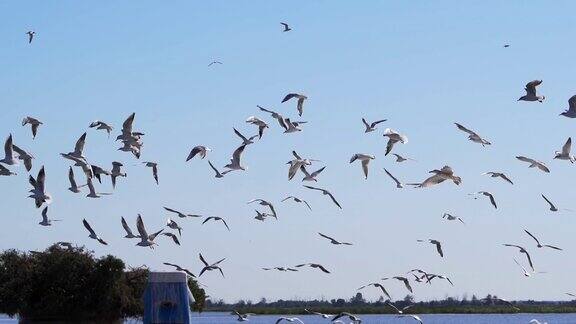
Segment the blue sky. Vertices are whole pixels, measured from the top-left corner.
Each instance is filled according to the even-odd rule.
[[[36,155],[34,173],[45,164],[48,189],[56,200],[50,207],[51,217],[65,220],[48,229],[37,225],[41,215],[27,195],[26,171],[20,165],[17,176],[0,178],[3,205],[1,249],[39,250],[62,239],[86,246],[99,255],[115,254],[134,266],[145,264],[156,270],[167,270],[161,262],[173,262],[199,272],[199,251],[209,260],[227,259],[223,264],[226,280],[211,272],[201,278],[215,300],[351,297],[361,285],[417,267],[452,277],[455,288],[441,282],[414,287],[417,300],[450,296],[495,294],[508,299],[563,299],[574,272],[575,213],[550,213],[539,194],[544,193],[561,207],[574,209],[571,186],[575,168],[565,161],[552,161],[553,154],[574,132],[574,121],[560,117],[574,91],[573,44],[575,3],[569,1],[395,2],[298,1],[290,4],[270,1],[172,1],[168,4],[151,1],[100,2],[96,5],[77,1],[40,2],[0,2],[1,21],[0,136],[14,135],[15,143]],[[120,180],[114,195],[95,200],[66,191],[68,163],[57,154],[70,151],[90,122],[98,118],[114,125],[117,134],[125,117],[136,111],[135,128],[146,133],[142,159],[159,162],[160,186],[155,186],[149,170],[129,155],[115,150],[119,145],[102,133],[89,130],[85,153],[91,162],[108,168],[113,160],[125,162],[128,178]],[[134,224],[137,213],[141,213],[149,229],[161,228],[167,217],[161,206],[226,218],[232,231],[213,223],[204,225],[197,219],[177,220],[184,229],[181,248],[162,238],[155,251],[133,246],[137,242],[123,239],[120,216]],[[244,160],[249,169],[215,180],[206,160],[184,161],[191,147],[201,144],[212,147],[209,157],[217,166],[224,166],[239,143],[231,127],[250,135],[256,130],[243,122],[250,114],[265,118],[272,126],[260,142],[246,149]],[[320,194],[303,189],[299,180],[286,181],[287,167],[293,148],[305,156],[322,160],[327,167],[317,185],[330,189],[344,206],[341,212]],[[300,92],[309,96],[302,119],[308,121],[302,133],[284,135],[272,119],[256,110],[258,104],[296,118],[295,102],[279,104],[288,92]],[[448,164],[464,179],[461,187],[448,183],[424,190],[397,190],[381,169],[385,167],[405,182],[423,181],[429,170]],[[380,134],[388,126],[407,135],[410,142],[394,149],[419,161],[398,164],[384,154],[386,141]],[[512,259],[526,260],[501,243],[523,244],[531,251],[537,270],[548,272],[526,279]],[[259,223],[248,200],[260,197],[275,203],[280,220]],[[306,262],[320,262],[333,272],[330,276],[310,269],[293,273],[262,272],[260,267],[291,265]],[[547,97],[544,103],[517,102],[526,81],[544,79],[539,91]],[[363,180],[360,165],[347,163],[352,153],[374,153],[369,180]],[[494,143],[486,148],[470,142],[452,124],[459,121]],[[553,172],[539,173],[514,159],[521,154],[547,162]],[[537,250],[523,228],[537,234],[543,241],[566,248],[563,252]],[[28,114],[44,122],[35,141],[20,122]],[[85,217],[110,245],[104,247],[89,239],[80,221]],[[495,211],[487,201],[470,199],[468,192],[492,190],[500,207]],[[432,246],[415,243],[420,238],[436,238],[444,243],[445,259],[438,258]],[[376,133],[364,134],[361,118],[387,120]],[[287,195],[297,195],[311,202],[313,212],[293,203],[279,203]],[[318,231],[355,244],[351,247],[336,247],[318,237]],[[480,175],[490,170],[507,172],[516,185]],[[385,282],[395,300],[407,294],[401,283]],[[467,225],[442,222],[443,211],[463,217]],[[294,31],[281,33],[280,21],[288,22]],[[31,29],[38,33],[30,46],[25,32]],[[108,178],[98,191],[111,191]],[[366,290],[367,298],[378,299],[376,291]],[[225,64],[206,67],[215,58]]]

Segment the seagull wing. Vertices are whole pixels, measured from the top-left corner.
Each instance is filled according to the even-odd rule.
[[[444,256],[443,253],[442,249],[441,244],[440,242],[435,242],[434,244],[436,245],[437,251],[442,258]]]
[[[328,236],[321,233],[318,233],[320,236],[332,241],[337,241],[331,237]]]
[[[202,255],[203,254],[199,253],[199,257],[202,263],[207,267],[209,266],[209,265]]]
[[[230,229],[227,223],[226,222],[223,218],[219,218],[219,220],[223,222],[223,223],[230,232]]]
[[[140,235],[140,238],[143,240],[147,240],[149,237],[146,231],[141,215],[138,215],[137,220],[137,229]]]
[[[313,173],[309,175],[314,178],[315,177],[323,171],[326,167],[323,167],[313,172],[311,172]]]
[[[240,133],[236,128],[233,128],[235,134],[243,140],[243,142],[247,142],[248,140],[245,136]]]
[[[570,136],[564,145],[563,145],[562,149],[562,153],[568,155],[570,154],[571,148],[571,138]]]
[[[455,124],[459,130],[463,131],[471,135],[474,135],[479,136],[473,131],[472,131],[458,123],[455,123]]]
[[[121,222],[124,229],[128,235],[132,236],[133,234],[125,219],[124,218],[123,216],[121,219]]]
[[[402,188],[402,185],[400,181],[395,177],[386,169],[384,167],[384,170],[389,177],[393,179],[393,180],[396,184],[398,188]]]
[[[131,134],[132,132],[133,122],[135,117],[135,113],[132,113],[124,122],[122,128],[122,133],[125,134]]]
[[[329,196],[334,203],[341,209],[343,208],[341,206],[335,198],[330,192],[326,191],[328,196]]]
[[[89,231],[91,235],[96,236],[96,234],[90,225],[86,220],[87,219],[83,219],[83,224],[85,228]]]
[[[550,210],[554,211],[557,210],[556,206],[545,196],[542,194],[541,193],[542,198],[550,205]]]
[[[69,167],[69,169],[68,178],[72,188],[77,188],[77,185],[74,177],[74,173],[72,167]]]
[[[542,83],[542,80],[534,80],[532,81],[527,83],[525,87],[525,89],[528,95],[536,96],[536,87]]]
[[[387,121],[387,119],[381,119],[383,120],[378,120],[373,122],[370,126],[373,128],[377,125],[383,122]]]
[[[247,145],[242,145],[236,149],[233,153],[232,160],[233,164],[241,165],[240,164],[240,162],[241,156],[246,146]]]
[[[5,156],[6,158],[10,158],[13,157],[13,141],[11,133],[5,142],[4,148]]]
[[[74,152],[80,155],[82,155],[83,150],[84,148],[86,137],[86,133],[85,133],[76,141]]]
[[[294,93],[290,93],[286,95],[281,102],[282,103],[283,103],[293,98],[298,96],[299,95]]]
[[[491,193],[487,193],[488,196],[492,205],[493,205],[495,209],[497,209],[497,205],[493,195]]]
[[[540,244],[540,243],[538,239],[532,234],[528,231],[524,229],[525,232],[536,241],[539,246]]]

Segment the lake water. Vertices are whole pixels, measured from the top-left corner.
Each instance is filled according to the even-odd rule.
[[[532,319],[536,319],[542,323],[555,324],[576,324],[576,314],[425,314],[420,316],[425,324],[459,324],[463,323],[476,324],[528,324]],[[192,319],[192,323],[196,324],[228,324],[239,323],[234,316],[224,313],[209,313],[193,314]],[[415,324],[417,322],[410,318],[398,318],[393,315],[360,315],[363,324]],[[265,324],[273,324],[281,316],[262,315],[260,316],[252,316],[249,321],[244,323]],[[331,322],[318,316],[302,315],[297,316],[306,324],[327,324]],[[17,323],[17,319],[11,319],[5,316],[0,315],[0,324],[13,324]],[[125,324],[137,324],[142,322],[135,320],[128,320]]]

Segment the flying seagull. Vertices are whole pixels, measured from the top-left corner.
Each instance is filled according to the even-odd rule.
[[[396,276],[391,278],[392,279],[395,279],[403,282],[405,286],[410,293],[413,293],[412,287],[410,285],[409,280],[405,277],[399,276]],[[380,280],[386,280],[391,279],[389,278],[383,278]]]
[[[247,145],[242,145],[236,149],[233,153],[232,157],[229,164],[228,164],[223,167],[230,169],[231,170],[227,172],[230,172],[236,170],[246,170],[246,167],[242,166],[241,164],[241,160],[242,154],[246,146]]]
[[[159,184],[158,173],[158,164],[155,162],[151,162],[147,161],[149,162],[141,162],[147,167],[153,168],[152,169],[152,173],[156,183]]]
[[[318,269],[325,273],[331,273],[325,267],[319,264],[313,263],[306,263],[304,264],[300,264],[295,266],[296,268],[305,267],[303,266],[308,266],[312,268]]]
[[[519,251],[519,252],[525,254],[532,270],[534,271],[534,267],[530,256],[526,249],[521,246],[512,244],[502,244],[505,246],[510,247],[514,247],[520,250]]]
[[[192,217],[194,218],[201,217],[201,215],[189,214],[185,214],[179,211],[175,210],[171,208],[165,207],[163,207],[166,211],[177,214],[177,216],[181,218]]]
[[[438,253],[442,258],[444,256],[440,241],[432,239],[427,239],[429,240],[417,240],[417,242],[427,242],[435,245]]]
[[[480,191],[478,192],[469,194],[472,195],[483,195],[489,198],[490,202],[495,209],[497,209],[497,205],[494,197],[492,193],[485,191]],[[474,197],[474,199],[477,199],[477,197]]]
[[[545,247],[553,249],[562,251],[562,249],[558,247],[550,245],[544,244],[544,245],[540,243],[540,242],[535,236],[525,229],[524,230],[525,232],[536,241],[538,249],[539,248],[543,248]]]
[[[219,264],[225,260],[225,258],[222,259],[214,263],[210,264],[205,260],[201,253],[200,252],[199,257],[204,266],[200,272],[198,276],[199,278],[204,272],[208,271],[219,270],[220,274],[221,272],[222,277],[224,277],[224,274],[222,270],[219,265]]]
[[[311,207],[308,202],[304,200],[294,196],[289,196],[285,198],[281,201],[283,202],[287,200],[291,199],[295,202],[299,203],[303,203],[311,210],[312,210]]]
[[[360,160],[362,165],[363,172],[366,180],[368,176],[368,166],[371,160],[375,159],[375,156],[366,154],[357,153],[352,156],[349,162],[350,163],[352,163],[357,160]]]
[[[442,216],[442,218],[444,218],[450,221],[457,220],[459,220],[462,224],[466,224],[465,223],[462,219],[462,218],[455,216],[452,215],[447,213],[444,213]]]
[[[105,241],[98,236],[87,221],[85,220],[87,219],[83,219],[83,224],[85,228],[89,231],[89,238],[97,240],[100,243],[104,245],[108,245]]]
[[[52,198],[50,194],[46,191],[45,186],[45,180],[46,176],[44,167],[43,165],[39,171],[36,179],[31,175],[29,175],[29,184],[34,188],[28,191],[31,193],[28,197],[34,199],[36,208],[40,208],[44,203],[49,204],[52,202]]]
[[[308,173],[308,172],[303,164],[300,168],[301,172],[305,175],[302,181],[313,181],[317,182],[318,180],[315,178],[327,167],[323,167],[311,173]]]
[[[284,117],[280,114],[276,112],[257,105],[257,107],[262,111],[271,114],[272,117],[277,120],[280,126],[286,130],[288,129],[288,125],[287,127]]]
[[[16,151],[17,157],[18,159],[23,161],[26,169],[29,173],[32,168],[32,159],[34,159],[34,156],[14,144],[12,144],[12,148],[15,153]]]
[[[269,128],[269,127],[265,122],[254,116],[251,116],[247,118],[246,123],[249,123],[258,126],[258,133],[259,139],[261,139],[265,128]]]
[[[378,120],[373,122],[370,124],[367,122],[365,118],[362,118],[362,121],[365,127],[365,133],[367,133],[372,132],[376,130],[376,126],[381,123],[387,121],[387,119]]]
[[[395,153],[391,154],[394,155],[396,158],[396,162],[399,163],[410,160],[411,161],[415,161],[414,159],[401,156],[401,155]]]
[[[75,144],[74,151],[67,153],[61,153],[61,155],[65,158],[75,161],[77,166],[81,166],[81,165],[78,160],[83,160],[83,164],[87,164],[83,155],[83,152],[85,144],[86,138],[87,133],[83,133],[78,139]]]
[[[26,33],[28,36],[29,45],[31,43],[35,35],[35,31],[29,31]]]
[[[421,183],[413,183],[409,184],[417,187],[422,188],[433,186],[443,182],[448,179],[453,181],[457,186],[463,181],[460,177],[455,175],[452,168],[448,166],[444,166],[441,170],[434,169],[436,170],[429,171],[429,173],[433,173],[434,175],[426,179]]]
[[[181,271],[186,273],[189,276],[194,278],[196,277],[192,272],[187,269],[180,266],[176,264],[166,262],[162,263],[165,265],[174,267],[177,271]]]
[[[217,221],[221,221],[226,227],[230,232],[230,229],[226,222],[223,218],[215,216],[209,216],[211,217],[207,217],[202,223],[203,224],[211,220]]]
[[[277,215],[274,206],[269,202],[265,200],[261,199],[257,198],[259,199],[253,199],[247,202],[247,204],[250,204],[254,202],[258,202],[260,205],[269,207],[270,211],[271,209],[272,215],[273,217],[277,218]]]
[[[473,131],[465,127],[458,123],[455,123],[458,129],[469,134],[468,139],[473,142],[478,143],[479,143],[483,146],[487,145],[491,145],[491,143],[483,138]]]
[[[331,244],[338,245],[348,245],[350,246],[354,244],[346,242],[341,242],[331,237],[321,233],[317,233],[322,237],[325,238],[331,241]]]
[[[286,95],[281,102],[283,103],[293,98],[297,98],[297,109],[300,117],[303,113],[303,104],[306,99],[308,99],[307,96],[300,94],[294,93],[290,93]]]
[[[133,238],[139,238],[139,236],[134,235],[131,229],[124,218],[125,217],[121,217],[121,223],[126,233],[127,234],[123,237],[126,238],[130,239]]]
[[[120,170],[123,165],[122,163],[115,161],[113,161],[112,164],[113,165],[110,175],[112,183],[114,189],[116,185],[116,178],[119,177],[125,177],[128,175]]]
[[[486,172],[482,174],[484,175],[488,175],[493,178],[497,178],[498,177],[506,181],[511,184],[513,184],[513,182],[503,173],[498,172],[494,172],[490,171],[491,172]]]
[[[574,95],[568,100],[569,108],[565,111],[560,114],[562,116],[564,116],[570,118],[576,118],[576,95]]]
[[[70,188],[69,186],[68,190],[74,193],[78,193],[81,192],[79,188],[84,186],[86,185],[80,186],[78,186],[75,180],[74,176],[74,172],[72,167],[70,165],[69,170],[68,177],[70,184]]]
[[[218,64],[222,65],[223,63],[219,61],[211,61],[213,62],[209,63],[208,67],[212,66],[213,65]]]
[[[232,310],[234,311],[230,314],[238,316],[237,321],[243,322],[244,321],[249,321],[249,316],[254,315],[255,314],[249,313],[242,314],[235,310]]]
[[[52,225],[52,221],[61,221],[58,219],[49,219],[47,214],[48,210],[48,206],[46,206],[42,211],[42,221],[38,223],[43,226],[50,226]]]
[[[149,236],[145,228],[142,218],[140,214],[138,214],[137,221],[137,229],[139,233],[140,243],[139,241],[136,245],[138,246],[154,248],[154,245],[157,245],[154,241],[157,235],[161,233],[163,229]]]
[[[181,236],[181,234],[182,228],[173,220],[169,218],[168,218],[166,226],[167,226],[172,229],[177,230],[180,236]]]
[[[558,210],[558,209],[547,197],[542,194],[541,193],[542,198],[550,205],[550,211],[557,212]]]
[[[193,158],[197,155],[202,159],[204,159],[207,153],[207,152],[211,151],[211,149],[201,145],[197,146],[195,146],[191,151],[186,159],[186,161],[188,161]]]
[[[287,32],[292,30],[287,23],[282,22],[280,23],[283,27],[283,31],[282,29],[283,32]]]
[[[524,276],[529,277],[531,276],[531,273],[524,268],[515,258],[513,259],[518,266],[520,266],[523,271]]]
[[[95,128],[98,130],[105,130],[107,133],[109,138],[111,133],[113,129],[114,128],[105,122],[98,120],[95,121],[93,121],[89,126],[89,128]]]
[[[550,170],[546,167],[544,163],[533,159],[522,156],[516,156],[517,159],[524,162],[530,163],[529,168],[533,168],[536,167],[542,171],[548,173],[550,173]]]
[[[29,116],[26,116],[22,121],[22,126],[29,124],[31,125],[31,129],[33,137],[34,140],[37,134],[37,131],[40,125],[44,124],[43,123],[37,119]]]
[[[243,142],[242,145],[246,145],[253,144],[254,142],[253,140],[259,136],[257,135],[255,135],[248,138],[246,137],[242,134],[235,128],[233,128],[235,134],[242,139]]]
[[[407,143],[408,142],[408,138],[404,135],[403,135],[392,129],[388,128],[384,132],[383,136],[388,137],[388,139],[385,156],[386,155],[388,155],[391,151],[394,145],[399,142],[403,144]]]
[[[361,323],[362,321],[360,318],[350,313],[346,312],[341,312],[332,319],[332,322],[334,322],[343,317],[348,317],[354,323]]]
[[[181,245],[178,238],[175,234],[168,232],[165,232],[161,233],[161,234],[171,238],[175,244],[180,245]]]
[[[403,184],[395,177],[386,169],[384,167],[384,170],[389,177],[396,183],[396,187],[400,189],[403,188]]]
[[[305,324],[299,318],[295,317],[279,317],[275,323],[276,324],[278,324],[283,321],[290,322],[298,322],[302,324]]]
[[[282,272],[297,272],[298,270],[293,268],[287,267],[275,267],[273,268],[262,268],[262,270],[268,271],[272,270],[276,270]]]
[[[576,161],[576,159],[574,156],[570,155],[571,151],[571,137],[569,137],[566,142],[563,146],[561,152],[556,151],[555,154],[554,159],[567,160],[573,163]]]
[[[12,135],[11,133],[7,139],[6,139],[4,147],[4,157],[0,162],[9,165],[18,165],[18,162],[14,153],[13,146],[13,140]]]
[[[408,305],[400,309],[396,307],[396,306],[389,302],[386,302],[386,306],[387,305],[391,307],[395,310],[397,314],[402,314],[408,309],[414,306],[415,305]]]
[[[537,95],[536,87],[540,85],[542,82],[542,80],[534,80],[529,82],[528,82],[525,87],[526,95],[523,96],[518,99],[518,101],[537,101],[541,103],[545,98],[545,96],[541,96]]]
[[[313,190],[321,191],[323,195],[328,195],[334,203],[337,206],[341,209],[342,209],[341,205],[338,202],[334,197],[328,190],[316,187],[305,185],[303,186],[307,188]]]

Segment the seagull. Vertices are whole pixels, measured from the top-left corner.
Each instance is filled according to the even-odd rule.
[[[536,319],[532,319],[529,323],[530,324],[549,324],[546,322],[541,322]]]
[[[514,257],[513,261],[514,260],[516,264],[522,268],[524,275],[524,276],[529,277],[531,276],[530,272],[528,272]]]
[[[361,161],[362,167],[365,177],[366,180],[368,176],[368,166],[370,161],[376,158],[374,157],[376,156],[365,154],[357,153],[352,156],[349,162],[349,163],[353,163],[354,161],[359,160]]]
[[[29,31],[26,33],[28,36],[29,44],[31,43],[34,37],[35,33],[35,31]]]
[[[576,118],[576,95],[574,95],[568,100],[569,108],[565,111],[560,114],[562,116],[564,116],[570,118]]]
[[[305,267],[303,266],[308,266],[312,268],[318,269],[325,273],[331,273],[325,267],[319,264],[313,263],[306,263],[304,264],[300,264],[295,266],[296,268]]]
[[[14,154],[13,147],[13,139],[11,133],[5,142],[4,149],[5,156],[0,162],[9,165],[18,165],[18,162]]]
[[[325,238],[331,241],[331,244],[338,245],[349,245],[349,246],[353,245],[352,243],[344,242],[337,241],[337,240],[333,238],[328,236],[321,233],[317,233],[322,237]]]
[[[18,159],[23,161],[26,169],[29,172],[32,168],[32,159],[34,159],[34,156],[24,150],[20,148],[16,145],[12,143],[12,149],[17,153],[17,157]]]
[[[384,170],[389,177],[393,179],[393,180],[396,184],[396,187],[400,189],[403,188],[403,184],[395,177],[386,169],[384,167]]]
[[[292,153],[295,158],[286,163],[290,165],[288,175],[288,179],[291,180],[302,166],[311,165],[313,161],[319,161],[314,159],[303,158],[294,150],[293,149]]]
[[[521,161],[525,162],[530,163],[530,166],[528,167],[532,168],[536,167],[542,171],[549,173],[550,171],[544,164],[543,162],[537,161],[533,159],[522,156],[517,156],[516,158]]]
[[[87,177],[87,185],[89,189],[89,193],[87,196],[87,197],[92,198],[99,198],[103,195],[110,195],[110,193],[97,193],[94,186],[91,178]]]
[[[225,220],[223,218],[215,216],[209,216],[211,217],[207,217],[202,223],[203,224],[211,220],[217,221],[221,221],[226,227],[230,232],[230,229],[227,224]]]
[[[392,277],[392,279],[395,279],[403,282],[405,286],[410,293],[413,293],[412,287],[410,285],[409,281],[406,277],[398,276],[394,276],[396,277]],[[389,278],[382,278],[382,280],[387,280],[391,278]]]
[[[284,117],[280,114],[274,111],[270,110],[269,110],[258,105],[256,106],[262,111],[271,114],[271,116],[277,120],[280,126],[286,130],[288,129],[288,126],[286,124]]]
[[[435,278],[443,279],[447,281],[453,286],[454,286],[453,282],[447,277],[442,275],[432,274],[427,274],[426,276],[427,282],[431,284],[431,280]]]
[[[342,209],[341,205],[338,202],[334,197],[328,190],[316,187],[305,185],[303,186],[309,189],[321,191],[323,195],[328,195],[334,203],[337,206],[341,209]]]
[[[197,146],[196,146],[192,149],[187,158],[186,161],[188,161],[193,158],[197,155],[202,159],[204,159],[207,153],[207,152],[211,151],[211,149],[201,145]]]
[[[181,235],[182,228],[174,221],[169,218],[168,218],[166,226],[167,226],[172,229],[177,230],[178,230],[180,237]]]
[[[492,144],[488,141],[479,136],[478,134],[471,130],[465,127],[458,123],[455,123],[458,129],[469,134],[468,139],[476,143],[480,143],[483,146],[487,145],[491,145]]]
[[[253,199],[247,202],[247,204],[249,204],[254,202],[258,202],[260,205],[269,207],[272,213],[272,216],[276,218],[277,218],[277,215],[274,206],[269,202],[265,200],[261,199]]]
[[[48,209],[47,205],[42,211],[42,221],[38,223],[43,226],[50,226],[52,225],[52,221],[62,221],[58,219],[49,219],[47,215]]]
[[[168,232],[164,232],[160,234],[170,237],[173,240],[175,244],[180,245],[181,245],[179,241],[177,236],[175,234]]]
[[[111,171],[110,174],[113,187],[114,188],[115,188],[116,182],[116,178],[120,176],[121,177],[125,177],[128,175],[125,173],[121,172],[121,168],[123,165],[122,163],[115,161],[111,163],[113,166]]]
[[[27,197],[35,199],[36,208],[40,208],[44,203],[49,204],[52,202],[52,198],[50,194],[45,190],[45,176],[46,178],[44,166],[43,165],[39,171],[36,179],[31,175],[29,175],[29,183],[34,188],[28,191],[32,193]]]
[[[308,173],[308,172],[303,164],[300,168],[301,172],[304,173],[305,177],[301,180],[304,181],[313,181],[317,182],[318,180],[315,178],[327,167],[323,167],[311,173]]]
[[[17,175],[16,173],[12,172],[8,169],[2,165],[0,163],[0,176],[6,176]]]
[[[89,126],[89,128],[95,128],[98,130],[105,130],[107,133],[109,138],[110,136],[110,134],[113,129],[113,127],[102,121],[96,120],[97,121],[93,121]]]
[[[254,211],[257,213],[257,216],[254,218],[261,221],[264,221],[267,217],[272,216],[273,216],[273,215],[265,213],[263,213],[257,210]]]
[[[290,93],[286,95],[281,102],[283,103],[293,98],[297,98],[298,99],[297,104],[297,109],[300,117],[301,115],[302,117],[303,109],[303,104],[306,99],[308,99],[307,96],[300,94],[294,93]]]
[[[334,322],[343,317],[347,317],[352,321],[355,323],[361,323],[362,321],[361,319],[354,315],[350,313],[346,312],[341,312],[332,319],[332,322]]]
[[[575,156],[570,155],[571,147],[571,137],[569,137],[566,142],[563,146],[561,152],[556,151],[555,154],[554,159],[567,160],[569,160],[573,164],[576,160]]]
[[[542,194],[541,193],[542,198],[550,205],[550,211],[557,212],[558,210],[558,209],[547,197]]]
[[[277,324],[283,321],[292,322],[298,322],[304,324],[299,318],[295,317],[281,317],[274,323]]]
[[[488,175],[492,177],[492,178],[496,178],[498,177],[504,180],[513,185],[513,182],[503,173],[498,172],[494,172],[490,171],[491,172],[486,172],[481,175]]]
[[[243,142],[242,145],[246,145],[253,144],[254,142],[253,140],[259,136],[257,135],[255,135],[248,138],[246,137],[242,134],[235,128],[233,128],[235,134],[242,139]]]
[[[195,218],[202,217],[201,215],[189,214],[185,214],[181,212],[167,207],[163,207],[166,211],[177,214],[178,217],[182,218],[191,217]]]
[[[198,276],[199,277],[206,271],[208,271],[219,270],[222,276],[224,277],[224,274],[222,270],[218,265],[226,259],[224,258],[212,264],[208,264],[206,260],[204,258],[200,252],[199,257],[204,266],[200,272]]]
[[[538,96],[537,94],[536,87],[540,85],[542,82],[542,80],[534,80],[529,82],[528,82],[525,87],[526,95],[523,96],[518,99],[518,101],[537,101],[541,103],[545,98],[545,96]]]
[[[431,239],[427,239],[429,240],[417,240],[417,242],[427,242],[435,245],[438,253],[442,258],[444,256],[441,245],[441,242],[437,240]]]
[[[411,161],[415,161],[415,160],[411,158],[407,158],[395,153],[391,154],[394,155],[396,158],[396,162],[399,163],[409,160]]]
[[[269,128],[269,127],[265,122],[254,116],[251,116],[246,119],[246,123],[249,123],[258,126],[258,133],[259,139],[261,139],[265,128]]]
[[[130,239],[133,238],[139,238],[139,236],[134,235],[132,231],[124,218],[125,217],[121,217],[121,222],[123,227],[127,234],[123,237],[126,238]]]
[[[106,242],[97,235],[90,225],[86,220],[87,219],[83,219],[83,224],[85,228],[89,231],[89,238],[97,240],[100,243],[104,245],[108,245],[107,242]]]
[[[423,322],[419,316],[411,314],[407,314],[409,315],[397,315],[398,318],[411,318],[420,323],[423,324]]]
[[[444,213],[442,216],[442,218],[444,218],[450,221],[455,220],[459,220],[462,224],[466,224],[465,223],[462,219],[462,218],[455,216],[452,215],[447,213]]]
[[[312,210],[311,207],[308,202],[304,200],[294,196],[289,196],[285,198],[281,201],[283,202],[289,199],[291,199],[295,202],[299,203],[303,203],[311,210]]]
[[[152,169],[153,176],[158,186],[159,183],[158,174],[158,164],[155,162],[141,162],[147,167],[151,167]]]
[[[280,24],[284,27],[283,32],[287,32],[292,30],[287,23],[285,23],[281,22]]]
[[[386,302],[386,306],[387,305],[393,308],[398,314],[402,314],[408,309],[414,306],[415,305],[410,305],[406,306],[401,309],[397,308],[396,306],[389,302]]]
[[[284,122],[286,126],[284,133],[292,133],[300,131],[302,131],[302,129],[298,127],[302,124],[304,124],[308,122],[306,121],[296,121],[294,122],[289,119],[291,118],[286,118],[285,117]]]
[[[335,315],[326,314],[318,312],[312,311],[309,310],[305,308],[304,311],[310,314],[321,316],[324,319],[328,319],[334,316]]]
[[[163,229],[149,236],[145,228],[142,218],[140,214],[138,214],[137,221],[137,229],[139,233],[140,243],[139,241],[136,245],[138,246],[154,248],[154,245],[157,245],[154,241],[157,235],[161,233]]]
[[[234,315],[238,316],[237,322],[238,321],[242,322],[243,321],[247,321],[249,320],[249,316],[254,315],[251,313],[242,314],[235,310],[233,310],[232,315]]]
[[[530,256],[526,249],[518,245],[510,244],[502,244],[505,246],[510,247],[514,247],[519,249],[519,252],[525,254],[532,269],[534,272],[534,267]]]
[[[81,165],[78,160],[78,159],[83,160],[83,164],[87,164],[83,155],[83,151],[86,139],[86,134],[88,133],[83,133],[79,138],[76,143],[75,146],[74,151],[67,153],[61,153],[61,155],[65,158],[75,161],[77,166],[81,166]]]
[[[362,118],[362,121],[365,127],[365,133],[367,133],[372,132],[376,130],[376,126],[381,123],[387,121],[387,119],[378,120],[373,122],[370,124],[364,119],[366,118]]]
[[[231,170],[227,172],[230,172],[236,170],[246,170],[246,167],[242,166],[240,160],[243,152],[246,146],[247,145],[242,145],[236,149],[233,153],[232,157],[229,164],[228,164],[223,167],[230,169]]]
[[[98,166],[94,165],[90,165],[90,168],[91,166],[93,176],[97,178],[98,182],[101,183],[101,175],[110,176],[111,176],[111,173]]]
[[[287,267],[276,267],[272,268],[261,268],[266,271],[273,270],[277,270],[283,272],[289,272],[287,271],[293,272],[297,272],[298,270],[293,268]]]
[[[434,173],[434,175],[428,178],[422,183],[413,183],[409,184],[417,187],[422,188],[433,186],[443,182],[448,179],[453,181],[457,186],[463,181],[459,176],[455,176],[452,168],[448,166],[444,166],[441,170],[433,170],[428,173]]]
[[[35,139],[37,132],[39,126],[43,124],[42,122],[35,118],[28,116],[29,117],[25,117],[22,121],[22,126],[29,124],[31,125],[31,132],[32,130],[33,139]]]
[[[176,264],[166,262],[162,263],[165,265],[174,267],[177,271],[181,271],[186,273],[189,276],[194,278],[196,277],[192,272],[185,268],[183,268],[180,266]]]
[[[77,184],[74,177],[74,172],[72,167],[70,166],[69,168],[68,177],[70,184],[70,188],[69,186],[68,190],[74,193],[78,193],[81,192],[79,188],[84,186],[86,185],[78,186]]]
[[[213,62],[209,63],[208,67],[212,66],[213,65],[218,64],[222,65],[223,63],[219,61],[211,61]]]
[[[497,205],[494,197],[492,193],[485,191],[480,191],[478,192],[469,194],[472,195],[478,195],[480,194],[485,196],[489,198],[492,205],[495,209],[497,209]],[[474,197],[474,199],[477,199],[477,197]]]
[[[551,248],[553,249],[562,251],[562,249],[558,247],[550,245],[544,244],[544,245],[540,243],[540,241],[533,235],[528,231],[525,228],[524,230],[525,232],[536,241],[537,245],[538,248],[542,248],[546,247]]]
[[[386,129],[383,136],[388,137],[388,139],[385,156],[386,155],[388,155],[391,151],[394,145],[399,142],[403,144],[407,143],[409,139],[405,136],[392,129],[388,128],[386,128]]]

